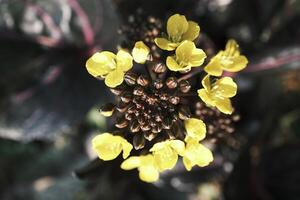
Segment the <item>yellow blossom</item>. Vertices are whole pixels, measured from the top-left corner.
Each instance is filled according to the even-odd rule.
[[[143,64],[145,63],[148,57],[148,55],[150,51],[150,49],[143,43],[145,42],[139,41],[137,42],[136,42],[134,47],[132,51],[132,54],[134,61],[138,63]]]
[[[237,90],[237,86],[235,82],[229,77],[224,77],[220,79],[218,79],[215,83],[211,84],[209,75],[206,75],[202,81],[203,89],[199,89],[198,92],[199,97],[208,105],[211,106],[215,106],[222,112],[226,114],[230,114],[233,112],[233,108],[231,104],[230,98],[236,95]]]
[[[213,155],[211,151],[203,145],[201,144],[196,140],[190,139],[188,141],[186,145],[185,152],[183,156],[183,161],[184,165],[189,172],[191,170],[193,166],[197,165],[200,167],[204,167],[208,165],[209,165],[209,163],[213,161]]]
[[[153,155],[156,163],[158,167],[159,171],[163,171],[167,169],[171,169],[175,166],[178,159],[178,155],[183,155],[184,151],[184,142],[183,142],[179,140],[169,140],[167,141],[161,142],[154,144],[154,145],[150,150],[150,152],[153,152]]]
[[[203,64],[204,60],[205,60],[206,56],[205,52],[201,49],[196,48],[195,44],[193,42],[186,40],[180,44],[176,50],[176,55],[174,56],[168,56],[166,62],[168,68],[173,71],[182,71],[191,69],[191,67],[197,67]]]
[[[200,29],[199,25],[195,22],[191,21],[187,21],[186,17],[183,15],[177,14],[175,14],[170,17],[169,18],[167,22],[167,31],[168,37],[166,38],[157,38],[154,40],[157,46],[162,49],[165,50],[171,51],[175,49],[182,41],[187,40],[193,41],[194,40],[199,36]]]
[[[126,141],[128,140],[126,140],[120,136],[115,136],[109,133],[105,133],[95,136],[92,140],[92,145],[93,149],[97,152],[99,158],[106,161],[115,159],[123,150],[123,157],[124,159],[128,157],[132,149],[133,148],[131,144]]]
[[[218,54],[213,57],[208,64],[204,69],[208,74],[215,76],[221,76],[223,71],[223,70],[231,72],[236,72],[241,70],[245,68],[248,62],[247,58],[245,56],[241,55],[240,56],[239,46],[236,41],[231,39],[227,42],[224,52],[223,50],[218,52]]]
[[[123,82],[125,72],[126,72],[131,69],[133,65],[132,60],[132,56],[127,52],[123,50],[119,50],[117,54],[117,55],[108,51],[98,52],[88,59],[86,63],[86,67],[89,73],[93,76],[97,78],[100,77],[105,79],[105,84],[109,87],[113,88],[119,85]]]
[[[121,164],[121,168],[125,170],[130,170],[136,168],[138,168],[139,172],[139,175],[140,179],[146,182],[154,182],[158,180],[159,178],[159,172],[154,159],[153,155],[149,154],[148,155],[142,156],[134,156],[130,157]]]
[[[184,123],[187,134],[185,141],[189,140],[189,138],[193,139],[197,141],[200,141],[204,139],[206,135],[206,126],[204,122],[202,120],[194,118],[192,118],[185,120]]]

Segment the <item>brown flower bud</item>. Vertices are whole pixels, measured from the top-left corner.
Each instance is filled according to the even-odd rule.
[[[137,76],[136,74],[131,72],[127,72],[124,77],[125,82],[130,86],[131,86],[136,84]]]
[[[128,107],[127,113],[128,111],[129,114],[133,114],[135,112],[136,108],[137,107],[133,104],[130,104]]]
[[[167,69],[166,65],[163,63],[157,62],[159,63],[155,63],[153,66],[153,71],[156,73],[164,73]]]
[[[128,104],[124,103],[125,102],[120,101],[117,106],[116,109],[120,112],[122,113],[126,111],[128,107]]]
[[[100,112],[103,116],[108,117],[110,117],[113,113],[115,109],[115,105],[111,103],[109,103],[105,105],[100,108]]]
[[[149,81],[145,76],[141,75],[137,78],[137,83],[140,85],[145,87],[146,86],[149,84]]]
[[[162,125],[160,124],[156,124],[156,126],[152,127],[151,131],[154,133],[158,133],[162,131]]]
[[[148,95],[146,99],[146,102],[151,105],[154,105],[156,103],[157,99],[154,95]]]
[[[128,113],[128,110],[125,114],[125,119],[128,119],[126,120],[131,121],[133,118],[133,114]]]
[[[179,82],[179,87],[181,92],[186,93],[190,91],[191,87],[190,83],[186,80],[183,80]]]
[[[181,105],[179,108],[178,115],[181,120],[186,120],[191,117],[191,112],[188,106]]]
[[[123,92],[120,97],[123,102],[125,103],[129,103],[132,99],[132,94],[131,94],[128,92]]]
[[[118,119],[115,125],[116,127],[121,129],[127,127],[128,125],[128,121],[126,119],[122,118],[120,119]]]
[[[161,93],[159,96],[160,99],[164,101],[167,101],[169,97],[167,93]]]
[[[131,121],[130,127],[130,131],[134,133],[138,132],[140,130],[140,126],[138,122],[135,120],[132,122]]]
[[[156,113],[154,117],[156,122],[161,122],[162,121],[162,117],[158,112],[157,115]]]
[[[153,84],[156,89],[159,89],[163,87],[163,83],[161,79],[156,79]]]
[[[151,128],[150,124],[148,122],[144,123],[142,126],[141,124],[141,129],[144,131],[149,131]]]
[[[144,148],[145,144],[145,139],[143,135],[144,134],[135,134],[133,138],[133,145],[136,150]]]
[[[180,101],[180,97],[176,96],[170,96],[169,98],[169,102],[175,105],[177,105]]]
[[[119,95],[123,92],[123,88],[117,87],[115,88],[109,88],[112,93],[118,96]]]
[[[152,141],[157,135],[157,133],[154,133],[150,131],[145,132],[143,134],[145,139],[149,141]]]
[[[177,87],[178,84],[177,79],[176,77],[170,77],[166,80],[166,84],[169,89],[173,89]]]
[[[162,128],[165,129],[170,129],[172,125],[172,120],[168,117],[167,117],[163,119],[162,124]]]
[[[169,137],[169,139],[176,139],[176,137],[172,130],[166,130],[166,132]]]
[[[134,88],[133,93],[134,95],[138,96],[142,96],[144,93],[144,89],[140,86],[138,86]]]
[[[146,122],[146,118],[143,116],[139,116],[137,119],[137,120],[140,125],[144,125]]]

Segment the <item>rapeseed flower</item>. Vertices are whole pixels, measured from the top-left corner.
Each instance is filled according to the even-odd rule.
[[[115,159],[123,150],[123,157],[124,159],[128,157],[133,147],[132,146],[129,142],[122,137],[120,136],[115,136],[109,133],[105,133],[95,136],[92,140],[92,144],[93,148],[96,152],[99,158],[105,161],[111,160]]]
[[[247,58],[245,56],[241,55],[240,56],[239,46],[235,40],[232,39],[228,41],[226,45],[225,50],[219,51],[218,54],[213,57],[210,61],[207,66],[204,67],[204,70],[209,74],[215,76],[221,76],[223,71],[224,70],[230,72],[237,72],[245,68],[248,62]]]
[[[157,46],[162,49],[165,50],[170,51],[174,50],[178,46],[179,46],[181,42],[187,40],[192,41],[196,39],[199,35],[200,29],[199,25],[196,22],[192,21],[187,21],[186,17],[184,15],[176,14],[170,17],[167,22],[167,36],[165,37],[157,38],[154,40]]]
[[[168,56],[166,62],[168,68],[172,71],[182,71],[189,70],[193,67],[197,67],[203,64],[204,60],[205,60],[206,56],[205,52],[201,49],[197,48],[193,42],[186,40],[179,45],[176,50],[176,54],[173,56]]]
[[[133,60],[131,55],[127,52],[121,49],[118,52],[116,56],[114,53],[108,51],[98,52],[94,54],[91,58],[87,60],[86,65],[86,67],[89,73],[93,76],[97,78],[104,78],[105,80],[105,84],[109,87],[113,88],[119,85],[123,82],[125,72],[126,72],[132,68],[133,64],[132,60]]]
[[[172,169],[175,165],[176,164],[178,159],[178,155],[183,155],[185,147],[185,143],[179,140],[167,140],[167,141],[156,143],[149,151],[153,153],[154,158],[160,172],[168,169]]]
[[[209,74],[208,76],[207,74],[202,81],[203,89],[199,89],[198,92],[199,97],[208,105],[217,107],[220,111],[226,114],[231,114],[233,111],[233,109],[230,98],[236,95],[237,90],[237,86],[235,82],[229,77],[224,77],[219,79],[213,83],[211,83]]]
[[[138,168],[139,174],[140,179],[146,182],[154,182],[158,180],[159,178],[159,172],[156,164],[153,155],[149,154],[148,155],[138,156],[134,156],[130,157],[121,164],[121,168],[125,170],[130,170],[136,168]]]

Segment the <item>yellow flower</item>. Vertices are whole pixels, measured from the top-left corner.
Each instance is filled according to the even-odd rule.
[[[175,49],[182,41],[187,40],[192,41],[196,39],[199,35],[200,29],[199,25],[195,22],[191,21],[187,21],[184,15],[174,14],[168,19],[167,24],[167,30],[168,38],[157,38],[154,40],[157,46],[162,49],[165,50],[171,51]]]
[[[204,139],[206,135],[206,126],[204,122],[202,120],[194,118],[191,118],[184,121],[185,128],[187,133],[185,141],[190,140],[188,139],[193,139],[197,141],[200,141]]]
[[[190,67],[196,67],[202,65],[206,57],[206,56],[205,52],[201,49],[196,48],[195,44],[193,42],[186,40],[180,44],[176,50],[176,55],[174,56],[168,56],[166,62],[168,68],[173,71],[182,71],[187,70],[192,68]]]
[[[125,170],[130,170],[136,168],[138,168],[139,172],[139,175],[140,179],[146,182],[154,182],[158,180],[159,178],[159,172],[155,163],[155,161],[153,155],[149,154],[148,155],[142,156],[134,156],[130,157],[121,164],[121,168]]]
[[[189,172],[191,170],[193,166],[197,165],[200,167],[204,167],[208,165],[209,165],[209,163],[213,161],[213,155],[211,151],[203,145],[201,144],[196,140],[190,139],[188,141],[186,145],[185,152],[183,156],[183,161],[184,165]]]
[[[171,169],[175,166],[178,159],[178,155],[183,155],[185,147],[184,142],[183,142],[179,140],[167,140],[169,141],[160,142],[155,144],[150,150],[150,152],[153,152],[153,155],[159,171],[163,171],[167,169]]]
[[[240,56],[239,45],[235,42],[237,41],[230,39],[227,43],[224,51],[219,51],[219,53],[211,59],[207,66],[205,66],[204,70],[209,74],[215,76],[221,76],[223,71],[223,70],[231,72],[236,72],[241,70],[245,68],[248,62],[247,58],[245,56],[241,55]]]
[[[108,51],[99,52],[95,53],[92,57],[88,59],[86,63],[86,67],[89,73],[93,76],[97,78],[100,77],[105,79],[105,84],[109,87],[113,88],[119,85],[123,82],[125,72],[126,72],[131,69],[133,64],[132,60],[132,56],[127,52],[123,50],[119,50],[117,54],[117,55]]]
[[[150,49],[141,41],[137,41],[139,42],[136,42],[134,47],[132,51],[132,55],[135,62],[142,64],[144,64],[146,61],[148,57],[148,55],[150,51]]]
[[[229,77],[224,77],[218,80],[213,84],[211,85],[210,79],[210,75],[206,75],[202,81],[203,89],[199,89],[198,92],[199,97],[208,105],[212,106],[216,106],[220,111],[226,114],[230,114],[233,112],[233,108],[231,104],[230,98],[236,95],[237,90],[237,86],[235,82]]]
[[[105,161],[111,160],[115,159],[123,150],[123,157],[124,159],[128,157],[132,149],[133,148],[131,144],[126,141],[125,139],[120,136],[115,136],[109,133],[104,133],[96,136],[92,139],[92,144],[93,148],[97,153],[99,158]]]

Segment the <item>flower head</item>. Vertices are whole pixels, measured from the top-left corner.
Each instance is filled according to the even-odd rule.
[[[183,15],[178,14],[174,14],[168,19],[167,24],[167,34],[168,34],[167,38],[157,38],[154,40],[158,47],[164,50],[173,51],[182,41],[187,40],[192,41],[196,39],[199,35],[200,29],[199,25],[195,22],[191,21],[187,21],[186,17]]]
[[[230,114],[233,112],[233,108],[231,104],[230,98],[236,95],[237,90],[237,86],[235,82],[229,77],[225,77],[218,79],[213,85],[210,81],[210,75],[206,75],[202,81],[203,89],[198,90],[198,94],[201,99],[207,104],[210,106],[215,106],[222,112],[226,114]]]
[[[131,144],[126,141],[123,137],[111,135],[110,133],[104,133],[94,137],[92,140],[92,144],[93,148],[97,153],[99,158],[106,161],[115,159],[123,150],[123,157],[124,159],[128,157],[132,149],[133,148]]]
[[[175,56],[168,56],[166,62],[168,68],[172,71],[181,71],[190,70],[192,66],[193,67],[197,67],[203,64],[204,60],[205,60],[206,56],[205,52],[201,49],[196,48],[195,44],[192,42],[187,40],[183,42],[177,47]]]
[[[207,66],[205,66],[204,70],[209,74],[215,76],[221,76],[223,71],[223,70],[231,72],[237,72],[245,68],[248,62],[247,58],[245,56],[241,55],[240,54],[239,47],[236,41],[232,39],[228,41],[226,45],[225,50],[219,51],[219,53],[211,59]]]
[[[191,170],[194,165],[202,167],[206,166],[213,161],[212,151],[199,142],[208,139],[216,139],[234,131],[232,126],[237,117],[228,117],[233,111],[230,99],[237,93],[237,86],[230,77],[210,77],[209,73],[217,76],[221,75],[223,70],[232,71],[237,71],[245,67],[247,61],[245,57],[240,54],[236,42],[232,40],[228,42],[224,51],[220,51],[209,63],[204,70],[191,70],[191,68],[201,66],[206,58],[206,53],[193,42],[198,36],[200,29],[197,23],[186,20],[185,16],[176,14],[169,18],[167,24],[167,36],[163,38],[156,38],[161,32],[161,21],[148,16],[146,22],[140,14],[131,19],[127,27],[119,32],[128,35],[123,47],[128,49],[134,46],[131,52],[132,56],[123,50],[118,51],[117,55],[107,51],[94,54],[86,63],[86,67],[91,75],[105,79],[105,84],[110,87],[110,91],[116,95],[117,103],[109,103],[101,107],[100,112],[101,114],[114,120],[115,128],[120,129],[117,137],[107,132],[97,136],[92,140],[93,147],[100,159],[107,160],[115,159],[123,150],[123,159],[127,158],[134,147],[134,156],[130,157],[121,164],[123,170],[138,169],[140,179],[146,182],[153,182],[159,180],[159,173],[175,167],[180,155],[183,159],[183,163],[187,170]],[[199,88],[197,75],[201,73],[200,77],[205,76],[202,82],[203,88]],[[137,64],[136,69],[130,70],[133,66],[133,59]],[[169,51],[177,49],[174,53],[164,52],[160,49]],[[137,30],[137,26],[144,27]]]
[[[123,50],[119,50],[116,56],[115,54],[114,54],[108,51],[99,52],[95,53],[92,57],[88,59],[86,63],[86,67],[89,73],[93,76],[97,78],[100,77],[105,79],[105,84],[109,87],[113,88],[119,85],[123,82],[125,72],[126,72],[131,69],[133,65],[132,60],[132,56],[127,52]]]
[[[172,169],[175,165],[176,164],[178,159],[178,155],[183,155],[185,147],[185,143],[179,140],[167,140],[169,141],[160,142],[155,144],[149,151],[154,153],[153,154],[154,158],[160,172],[168,169]]]
[[[142,156],[134,156],[130,157],[121,164],[121,168],[125,170],[130,170],[136,168],[138,168],[139,171],[139,175],[140,179],[146,182],[154,182],[158,180],[159,176],[159,172],[154,159],[153,155],[149,154],[148,155]]]

